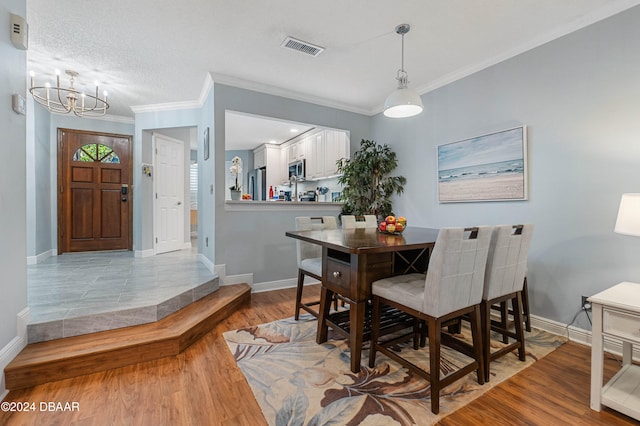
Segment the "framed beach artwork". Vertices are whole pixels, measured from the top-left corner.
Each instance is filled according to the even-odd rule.
[[[528,196],[527,191],[527,150],[526,125],[514,128],[442,145],[437,147],[438,167],[438,194],[440,203],[461,202],[526,200]]]

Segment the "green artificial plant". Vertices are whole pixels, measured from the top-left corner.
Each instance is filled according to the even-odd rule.
[[[344,204],[342,213],[357,215],[372,214],[380,218],[393,214],[392,199],[393,194],[403,194],[406,181],[404,176],[393,176],[389,175],[397,168],[397,160],[395,152],[386,144],[380,145],[372,141],[362,139],[360,149],[356,151],[351,159],[342,159],[338,161],[338,171],[341,175],[337,181],[344,186],[340,199]]]

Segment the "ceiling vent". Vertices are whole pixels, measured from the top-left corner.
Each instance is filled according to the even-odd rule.
[[[322,53],[325,49],[322,47],[300,40],[287,36],[281,44],[281,48],[282,47],[290,49],[310,55],[316,57]]]

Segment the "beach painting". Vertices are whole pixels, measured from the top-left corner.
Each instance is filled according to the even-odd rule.
[[[439,203],[456,202],[495,201],[527,200],[526,125],[506,130],[438,146],[438,185]]]

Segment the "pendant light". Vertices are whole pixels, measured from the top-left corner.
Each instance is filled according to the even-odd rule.
[[[408,88],[408,75],[404,68],[404,35],[410,31],[410,24],[399,24],[394,31],[402,36],[402,58],[401,67],[397,73],[398,86],[396,90],[387,97],[384,104],[384,115],[393,118],[402,118],[414,116],[422,112],[424,108],[422,102],[420,95]]]

